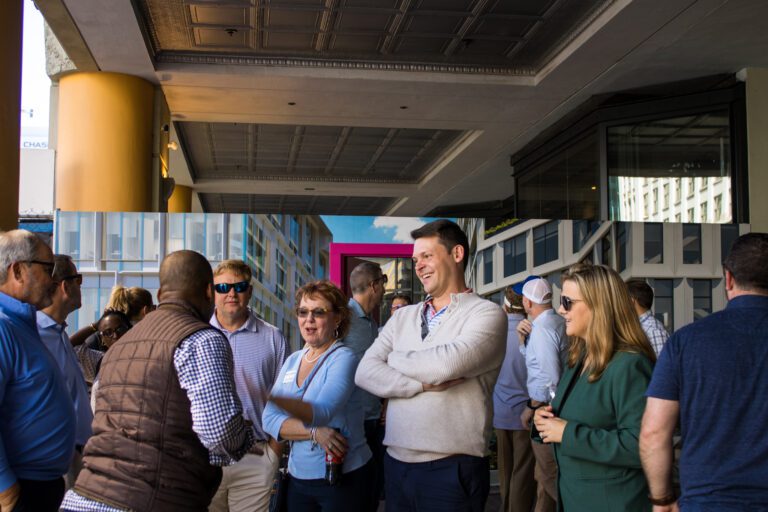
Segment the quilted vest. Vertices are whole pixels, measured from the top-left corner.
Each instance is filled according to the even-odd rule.
[[[186,393],[180,386],[173,360],[173,354],[180,342],[193,333],[212,327],[192,314],[193,309],[182,303],[163,304],[129,331],[107,351],[101,366],[92,435],[84,450],[84,467],[77,480],[74,490],[79,494],[119,508],[135,511],[206,511],[221,479],[221,468],[209,465],[208,452],[192,429],[191,405]]]

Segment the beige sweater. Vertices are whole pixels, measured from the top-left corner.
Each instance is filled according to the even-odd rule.
[[[378,396],[390,399],[387,410],[385,443],[391,456],[405,462],[425,462],[456,454],[486,456],[492,428],[492,393],[505,352],[508,319],[500,307],[472,293],[452,294],[450,303],[440,323],[425,339],[421,340],[421,314],[423,303],[399,309],[387,323],[372,346],[367,350],[359,365],[355,379],[356,385]],[[423,392],[422,383],[437,384],[460,377],[465,378],[465,382],[440,392]]]

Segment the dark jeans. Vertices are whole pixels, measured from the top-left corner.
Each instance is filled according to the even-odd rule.
[[[61,503],[65,492],[65,485],[63,477],[52,480],[42,481],[18,479],[20,487],[20,498],[13,510],[17,512],[57,512]]]
[[[373,455],[374,471],[373,485],[371,497],[371,506],[367,510],[373,512],[377,511],[380,499],[384,498],[383,494],[384,488],[384,455],[386,451],[383,442],[385,432],[385,428],[378,419],[375,420],[365,420],[364,426],[366,441]]]
[[[373,476],[373,463],[370,459],[364,466],[356,470],[343,474],[338,485],[334,486],[329,486],[324,479],[314,479],[310,480],[300,479],[290,476],[287,489],[287,512],[359,512],[364,509],[370,500],[371,485]]]
[[[487,458],[464,455],[456,455],[430,462],[418,463],[403,463],[386,454],[385,461],[386,512],[483,512],[490,488],[489,462]]]

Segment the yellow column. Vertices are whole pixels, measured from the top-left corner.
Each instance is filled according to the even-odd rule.
[[[154,211],[152,201],[153,85],[141,78],[117,73],[97,72],[84,72],[67,75],[61,78],[59,88],[58,135],[56,165],[56,208],[66,211]]]
[[[173,192],[168,201],[168,213],[190,213],[191,211],[192,188],[188,186],[178,185],[178,184],[174,186]]]
[[[20,114],[21,94],[21,49],[23,18],[23,0],[11,0],[4,2],[0,22],[0,59],[4,72],[0,84],[0,183],[0,230],[15,229],[18,225],[19,181]]]
[[[749,208],[750,227],[751,231],[768,232],[768,201],[765,201],[765,192],[768,188],[768,69],[750,68],[747,70],[746,89],[747,132],[748,162]]]

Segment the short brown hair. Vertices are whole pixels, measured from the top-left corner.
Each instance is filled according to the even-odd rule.
[[[643,309],[647,310],[651,309],[654,298],[654,294],[653,290],[644,279],[634,278],[626,282],[628,291],[631,298],[635,300]]]
[[[447,250],[450,253],[455,246],[460,245],[464,251],[462,262],[462,268],[466,269],[467,260],[469,256],[469,245],[467,236],[461,228],[455,223],[446,219],[440,219],[431,222],[415,230],[411,231],[410,235],[414,239],[436,236],[440,242]]]
[[[319,297],[329,302],[333,311],[339,316],[340,320],[337,334],[338,338],[344,338],[348,333],[351,321],[351,313],[347,305],[347,299],[342,291],[334,284],[326,279],[305,284],[296,291],[295,303],[297,310],[303,297],[314,298]]]
[[[743,290],[761,293],[768,293],[768,267],[766,263],[768,256],[768,233],[749,233],[739,237],[733,244],[730,251],[723,264],[723,268],[731,273],[738,287]]]
[[[214,278],[228,271],[241,276],[250,283],[252,276],[252,272],[250,266],[245,263],[244,261],[235,259],[228,259],[220,262],[213,273]]]

